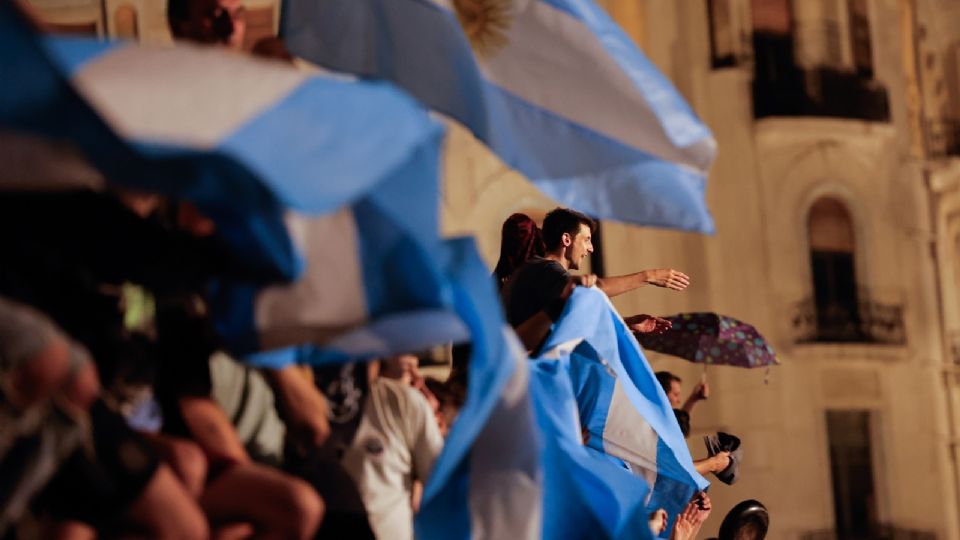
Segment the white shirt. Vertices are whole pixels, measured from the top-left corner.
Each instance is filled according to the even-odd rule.
[[[433,413],[425,397],[413,388],[393,380],[379,378],[372,383],[359,427],[351,445],[344,454],[343,465],[356,482],[366,508],[371,526],[378,539],[409,540],[413,539],[413,513],[411,505],[412,482],[414,478],[425,482],[444,443]]]

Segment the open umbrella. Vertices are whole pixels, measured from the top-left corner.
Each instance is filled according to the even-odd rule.
[[[731,317],[710,312],[677,314],[666,318],[672,323],[671,329],[661,334],[635,334],[642,346],[648,349],[680,357],[696,363],[724,365],[752,368],[779,364],[774,351],[755,327]]]

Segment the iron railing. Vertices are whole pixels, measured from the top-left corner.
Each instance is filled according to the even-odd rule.
[[[813,296],[794,304],[790,318],[795,343],[860,343],[890,345],[902,345],[906,343],[906,336],[902,305],[879,302],[873,299],[867,290],[861,287],[858,291],[856,309],[846,309],[837,305],[818,306]]]
[[[931,158],[943,158],[953,156],[960,156],[960,120],[955,119],[926,120],[926,129],[928,145],[928,152]]]

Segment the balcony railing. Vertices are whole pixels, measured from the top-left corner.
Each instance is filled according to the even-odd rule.
[[[795,58],[795,45],[792,35],[757,32],[753,33],[755,63],[755,71],[753,85],[754,111],[756,118],[775,116],[802,116],[850,118],[871,121],[889,121],[890,110],[887,90],[864,69],[839,69],[834,65],[824,65],[811,69],[804,69],[797,65]],[[814,32],[822,36],[827,56],[838,58],[840,47],[837,29],[829,24],[824,24]]]
[[[873,300],[865,289],[859,287],[856,311],[836,307],[818,307],[814,298],[808,298],[793,305],[791,319],[792,330],[795,343],[857,343],[891,345],[902,345],[906,343],[906,338],[902,305],[883,303]]]
[[[935,158],[943,158],[953,156],[960,156],[960,120],[956,119],[939,119],[926,121],[926,130],[930,157]]]
[[[780,80],[767,80],[756,78],[753,85],[755,117],[787,116],[839,117],[882,122],[888,121],[890,116],[887,90],[875,80],[864,78],[856,73],[823,68],[815,70],[798,71],[794,77]]]

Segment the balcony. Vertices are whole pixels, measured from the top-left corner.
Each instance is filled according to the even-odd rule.
[[[802,116],[847,118],[886,123],[890,117],[887,90],[875,80],[862,78],[859,74],[828,69],[818,69],[805,71],[797,70],[796,74],[786,80],[767,80],[755,78],[753,85],[755,118],[775,116]]]
[[[862,68],[843,70],[828,66],[805,69],[796,64],[793,37],[788,34],[754,33],[755,69],[753,87],[754,111],[755,118],[783,116],[835,117],[880,122],[890,121],[890,113],[888,92],[877,80],[872,78],[870,69]],[[827,47],[833,55],[839,55],[839,45],[827,41]]]
[[[931,158],[939,158],[956,157],[960,156],[960,120],[956,119],[941,119],[937,120],[927,120],[926,125],[926,129],[928,144],[928,151]]]
[[[869,292],[863,288],[858,288],[856,309],[844,309],[836,304],[819,309],[813,297],[801,301],[792,306],[791,326],[794,343],[853,343],[898,346],[906,344],[906,338],[902,305],[882,303],[871,298]]]

